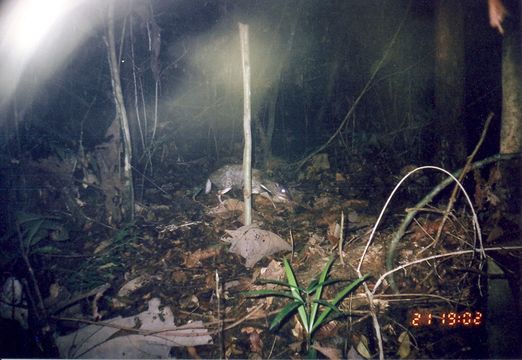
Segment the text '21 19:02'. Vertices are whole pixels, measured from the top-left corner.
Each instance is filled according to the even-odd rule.
[[[411,312],[409,324],[414,327],[428,326],[451,327],[463,326],[464,327],[474,327],[481,326],[483,321],[483,315],[480,311],[470,312],[472,311],[456,312],[436,312],[421,311],[417,312]]]

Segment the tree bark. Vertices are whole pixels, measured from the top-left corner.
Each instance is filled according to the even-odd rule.
[[[520,18],[516,19],[516,11],[521,9],[512,9],[515,13],[506,20],[505,36],[503,40],[502,69],[502,123],[501,128],[500,151],[503,154],[509,154],[522,152],[522,51],[521,47],[522,43],[522,34]]]

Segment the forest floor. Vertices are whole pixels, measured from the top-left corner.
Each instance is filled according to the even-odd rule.
[[[263,238],[261,249],[245,246],[235,253],[229,251],[230,240],[243,225],[241,192],[231,192],[223,196],[224,203],[220,204],[214,192],[193,198],[194,184],[204,183],[207,172],[199,166],[172,166],[137,191],[135,221],[118,227],[104,225],[99,221],[87,221],[65,241],[43,240],[38,246],[49,251],[34,252],[28,259],[41,294],[45,315],[36,317],[45,323],[29,323],[34,335],[38,326],[49,325],[48,331],[59,343],[61,357],[139,357],[168,356],[182,358],[306,358],[306,332],[295,314],[285,317],[277,328],[269,331],[271,322],[293,298],[247,296],[244,292],[278,288],[258,281],[264,279],[287,281],[282,259],[287,258],[300,285],[305,288],[317,278],[331,257],[336,258],[326,278],[343,280],[326,285],[320,299],[331,300],[346,285],[358,278],[358,271],[369,276],[366,282],[369,292],[374,291],[371,307],[364,286],[358,286],[336,305],[332,320],[311,334],[320,358],[361,358],[378,355],[381,340],[385,358],[480,358],[488,356],[488,338],[492,325],[488,321],[487,272],[482,252],[470,251],[479,247],[469,207],[460,196],[450,214],[439,239],[435,241],[452,186],[440,194],[434,202],[420,211],[400,241],[392,261],[393,267],[403,266],[394,276],[397,292],[392,289],[389,276],[384,277],[392,239],[407,212],[444,177],[437,175],[418,174],[397,192],[371,239],[370,235],[389,194],[408,168],[395,173],[381,164],[371,168],[352,165],[343,171],[333,170],[327,161],[317,160],[288,179],[279,167],[274,175],[288,184],[293,201],[275,204],[263,196],[253,196],[253,218],[259,229],[255,236]],[[516,183],[504,188],[492,169],[488,177],[475,174],[475,185],[470,194],[474,200],[483,234],[483,246],[520,245],[520,203],[513,205],[513,196],[520,196]],[[510,252],[500,252],[493,258],[503,264],[505,273],[513,273],[515,288],[520,280],[520,259]],[[92,192],[79,193],[86,213],[95,215],[101,201]],[[42,348],[20,352],[13,343],[13,349],[1,356],[59,356]],[[35,285],[26,280],[25,286],[33,289],[25,300],[33,315],[41,310]],[[174,330],[187,324],[197,324],[195,333],[182,335]],[[285,241],[286,251],[274,252],[279,249],[271,241],[276,237]],[[9,271],[27,273],[27,263],[20,262]],[[376,333],[372,314],[379,320],[380,334]],[[89,335],[79,333],[90,326],[95,328]],[[3,331],[9,332],[10,323],[2,323]],[[128,322],[115,322],[120,316]],[[101,329],[112,328],[103,335]]]

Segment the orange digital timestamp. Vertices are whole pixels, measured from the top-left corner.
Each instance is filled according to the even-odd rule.
[[[415,311],[410,314],[410,319],[409,324],[413,327],[438,326],[441,327],[477,327],[482,325],[483,321],[483,314],[479,311],[471,311],[455,312],[453,311],[443,312]]]

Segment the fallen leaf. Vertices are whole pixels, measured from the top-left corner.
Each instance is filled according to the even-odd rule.
[[[504,235],[504,231],[501,227],[497,226],[495,226],[490,232],[486,240],[487,243],[491,243],[500,238]]]
[[[301,340],[305,338],[304,329],[300,321],[296,320],[295,322],[295,326],[293,327],[291,331],[293,336],[296,338]]]
[[[347,359],[350,360],[364,360],[365,358],[360,355],[355,349],[353,346],[351,346],[349,352],[348,350]]]
[[[100,253],[102,251],[108,247],[112,244],[112,240],[103,240],[105,241],[100,242],[96,248],[95,249],[93,253],[96,254]]]
[[[141,275],[129,281],[122,286],[118,292],[118,297],[123,297],[127,296],[133,292],[149,283],[151,281],[151,277],[147,275]]]
[[[289,349],[293,352],[296,353],[300,352],[302,347],[303,343],[302,341],[297,341],[299,342],[295,342],[288,345]]]
[[[171,346],[193,346],[210,344],[212,340],[202,322],[198,321],[182,326],[175,326],[173,314],[169,306],[161,307],[160,299],[154,298],[149,301],[147,311],[126,318],[118,317],[92,325],[85,326],[77,331],[56,339],[61,358],[134,358],[138,359],[145,358],[165,358],[169,356]],[[126,334],[119,329],[136,329],[136,324],[140,324],[139,330],[152,333],[145,335],[137,334],[114,336],[118,333]]]
[[[262,353],[263,343],[260,336],[259,332],[256,330],[252,332],[251,332],[249,336],[250,345],[250,349],[252,352],[261,354]]]
[[[333,320],[323,325],[316,331],[315,336],[316,339],[320,340],[334,337],[341,326],[341,325],[342,324],[337,321]]]
[[[240,255],[246,259],[245,266],[249,268],[255,265],[261,259],[281,251],[289,251],[292,249],[290,245],[279,236],[271,232],[260,229],[257,225],[253,224],[247,226],[243,226],[236,230],[226,230],[227,234],[231,237],[225,238],[223,236],[222,240],[231,244],[229,252]]]
[[[172,272],[171,279],[173,282],[178,284],[187,281],[187,276],[185,272],[177,270],[176,270]]]
[[[356,349],[358,353],[362,356],[367,359],[370,359],[371,357],[368,347],[368,339],[363,335],[361,335],[359,343],[357,345]]]
[[[192,359],[200,359],[202,358],[198,355],[196,347],[192,346],[190,346],[186,348],[186,349],[188,353]]]
[[[200,264],[200,261],[219,255],[220,249],[218,248],[210,248],[208,249],[199,249],[194,252],[191,252],[185,255],[184,264],[187,268],[192,268]]]
[[[320,352],[328,358],[328,359],[333,360],[341,359],[341,351],[338,349],[330,347],[324,347],[319,344],[321,343],[316,342],[311,346]]]
[[[405,331],[400,334],[398,339],[400,344],[399,348],[397,352],[397,353],[401,359],[404,359],[408,357],[410,353],[411,349],[410,340],[408,333]]]
[[[238,212],[242,212],[244,208],[244,204],[242,201],[235,199],[227,199],[215,207],[209,210],[209,215],[216,216],[223,218],[229,218],[235,214],[232,213]]]

